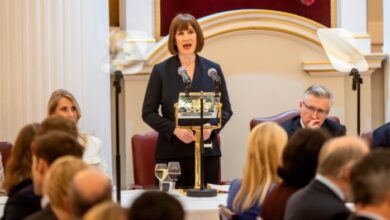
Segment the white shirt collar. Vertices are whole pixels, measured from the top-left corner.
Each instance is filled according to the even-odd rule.
[[[50,204],[50,200],[48,196],[44,195],[43,197],[42,195],[41,202],[41,208],[43,209],[48,205]]]
[[[345,197],[343,193],[339,188],[337,185],[336,185],[331,181],[324,176],[320,174],[316,174],[315,179],[322,183],[328,187],[343,201],[345,201]]]
[[[300,119],[300,123],[302,128],[306,128],[306,127],[303,122],[301,117]]]

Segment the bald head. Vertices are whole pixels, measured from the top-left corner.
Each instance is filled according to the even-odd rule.
[[[100,171],[91,167],[90,169],[84,170],[76,174],[73,180],[71,185],[69,194],[70,194],[71,205],[74,216],[80,217],[90,208],[94,205],[103,201],[111,200],[111,189],[112,187],[110,179],[104,174]]]
[[[370,151],[366,143],[361,139],[356,137],[346,136],[335,138],[327,142],[321,150],[320,152],[317,172],[323,175],[331,176],[336,178],[340,177],[342,170],[345,166],[351,165],[362,158]]]

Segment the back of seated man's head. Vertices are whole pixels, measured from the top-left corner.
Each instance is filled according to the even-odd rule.
[[[329,180],[338,186],[343,193],[347,201],[351,199],[351,192],[349,178],[350,173],[351,169],[355,163],[364,157],[369,151],[369,149],[366,142],[361,139],[357,137],[344,136],[329,140],[323,147],[320,152],[317,169],[317,173],[318,173],[324,176]]]
[[[80,170],[88,169],[88,165],[80,158],[72,156],[64,156],[54,161],[48,170],[45,177],[44,184],[44,194],[50,199],[50,203],[53,211],[56,215],[58,219],[68,219],[70,214],[68,208],[68,198],[68,189],[71,182],[76,173],[82,171]]]
[[[67,132],[55,130],[46,133],[35,138],[32,144],[32,173],[34,185],[34,192],[38,195],[42,195],[42,186],[45,174],[52,163],[58,158],[68,155],[74,156],[78,158],[82,158],[84,149],[77,140],[77,139],[68,133]]]
[[[342,174],[343,168],[346,166],[351,166],[357,161],[364,157],[368,153],[369,149],[366,143],[361,139],[357,137],[346,136],[332,139],[326,142],[320,152],[319,157],[318,163],[317,172],[325,176],[328,176],[336,178],[340,178]]]
[[[351,183],[353,194],[354,201],[357,205],[357,207],[362,206],[363,208],[369,206],[381,206],[381,204],[386,203],[385,209],[390,209],[390,150],[386,149],[382,149],[380,150],[376,150],[372,152],[365,157],[354,166],[351,173]]]
[[[302,101],[299,103],[299,107],[301,119],[303,124],[307,127],[312,128],[317,128],[321,127],[325,120],[330,110],[333,100],[332,94],[330,92],[327,88],[321,85],[312,85],[304,92]]]
[[[63,131],[67,133],[76,138],[78,138],[78,132],[77,125],[72,121],[64,117],[60,116],[50,116],[52,117],[48,117],[42,122],[37,131],[37,136],[42,135],[50,131],[57,130]]]
[[[164,192],[158,191],[147,191],[137,198],[129,209],[128,212],[128,220],[158,220],[162,219],[177,220],[184,220],[184,211],[182,206],[180,202],[176,199],[170,195]]]
[[[32,148],[33,158],[38,159],[42,159],[46,161],[49,165],[55,161],[59,157],[67,155],[71,155],[80,158],[83,156],[84,147],[79,143],[75,137],[66,132],[58,130],[54,130],[46,133],[42,135],[37,136],[33,141]]]
[[[112,187],[111,180],[103,173],[101,171],[94,168],[92,168],[81,171],[75,175],[70,186],[69,191],[70,206],[73,217],[77,218],[81,218],[89,209],[95,205],[104,201],[108,201],[112,200]]]

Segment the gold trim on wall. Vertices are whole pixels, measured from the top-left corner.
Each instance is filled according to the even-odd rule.
[[[154,36],[157,41],[161,39],[161,9],[160,0],[154,0]]]
[[[278,15],[283,17],[294,18],[292,19],[302,20],[316,26],[325,26],[322,24],[308,18],[298,15],[286,12],[272,10],[260,9],[242,9],[238,10],[228,11],[225,12],[213,14],[212,17],[207,16],[199,19],[198,20],[201,25],[205,22],[209,23],[216,20],[221,20],[224,18],[240,15],[244,15],[253,13],[254,14],[263,14]]]
[[[286,12],[270,10],[260,9],[240,9],[236,10],[221,12],[209,15],[198,19],[201,24],[202,20],[209,16],[214,16],[209,21],[208,17],[207,22],[219,19],[220,17],[224,17],[234,15],[238,15],[245,14],[253,12],[273,14],[285,16],[296,19],[305,20],[310,23],[314,25],[320,25],[325,26],[311,19],[298,15]],[[160,0],[154,0],[154,36],[158,42],[163,36],[161,36],[161,7]],[[331,27],[337,27],[337,0],[330,0],[331,23]]]
[[[277,32],[284,33],[303,39],[312,43],[318,46],[322,47],[320,42],[318,40],[314,40],[309,37],[306,36],[306,35],[298,33],[298,32],[291,31],[284,29],[275,27],[263,26],[258,26],[254,27],[248,27],[234,28],[227,30],[217,32],[206,37],[205,38],[206,40],[222,35],[229,33],[240,31],[253,30],[255,30],[260,31],[258,30],[272,31]]]
[[[319,47],[323,47],[318,39],[316,31],[320,28],[324,28],[325,26],[319,23],[301,16],[284,12],[265,10],[250,9],[248,10],[229,11],[205,17],[199,20],[201,26],[206,40],[225,34],[242,31],[268,31],[284,33],[307,41]],[[159,41],[146,57],[148,64],[153,65],[166,57],[169,53],[166,47],[167,39],[166,37]]]
[[[330,7],[331,17],[331,27],[333,28],[337,27],[337,0],[331,0],[330,5],[331,3]]]

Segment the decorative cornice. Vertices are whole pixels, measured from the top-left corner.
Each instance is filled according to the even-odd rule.
[[[337,71],[332,65],[329,60],[324,60],[322,61],[305,61],[302,63],[302,67],[304,71],[306,71],[309,75],[314,76],[344,76],[348,73]],[[366,59],[369,66],[369,68],[367,71],[360,73],[363,75],[368,75],[372,74],[375,70],[381,68],[383,64],[383,61],[387,59],[385,54],[375,53],[373,54],[365,55],[365,59]]]
[[[326,27],[321,24],[307,18],[293,14],[279,11],[250,9],[248,10],[237,10],[224,12],[215,14],[199,19],[199,22],[202,28],[205,39],[208,40],[218,36],[233,32],[246,31],[269,31],[285,33],[310,42],[320,47],[321,45],[316,33],[317,29]],[[147,52],[146,57],[146,65],[153,65],[165,59],[170,56],[168,49],[167,50],[168,37],[164,37]]]

